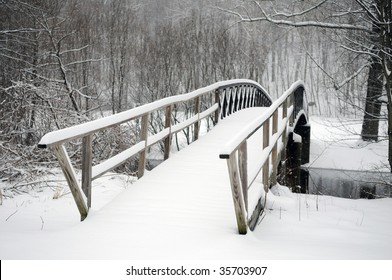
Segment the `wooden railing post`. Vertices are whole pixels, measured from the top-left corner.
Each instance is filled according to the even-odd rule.
[[[139,159],[138,174],[138,178],[141,178],[144,174],[146,163],[147,142],[148,134],[148,122],[149,114],[144,114],[141,119],[141,126],[140,139],[141,141],[145,141],[145,147],[139,154]]]
[[[222,91],[221,89],[216,89],[215,92],[215,104],[218,104],[219,105],[218,110],[215,111],[214,120],[215,123],[213,124],[216,125],[219,121],[219,120],[221,112],[220,95]]]
[[[288,98],[288,102],[290,108],[292,105],[294,110],[294,98],[292,93]],[[289,126],[292,127],[294,123],[294,117],[295,119],[294,113],[295,112],[293,112],[290,117],[289,122]]]
[[[248,211],[248,167],[247,146],[247,141],[244,141],[239,148],[238,153],[239,169],[242,188],[242,192],[244,200],[245,205],[245,209]]]
[[[171,121],[172,109],[172,105],[168,105],[165,109],[165,128],[169,128],[169,135],[165,138],[164,143],[164,160],[168,159],[170,155],[171,143],[171,138],[172,140],[171,133]]]
[[[282,165],[280,171],[279,178],[277,178],[277,180],[280,184],[285,185],[286,175],[287,154],[286,150],[287,140],[287,126],[286,124],[282,135],[282,144],[283,148],[281,151],[281,161]],[[288,108],[289,98],[288,98],[284,101],[283,106],[283,119],[287,118]]]
[[[272,103],[271,97],[255,82],[248,80],[236,80],[217,83],[194,92],[179,96],[173,96],[123,112],[115,116],[106,116],[104,121],[96,120],[51,132],[44,136],[38,144],[38,148],[52,148],[59,162],[83,220],[85,219],[91,206],[91,190],[92,181],[98,178],[107,172],[123,164],[131,158],[139,155],[138,178],[142,177],[145,171],[146,159],[149,147],[164,142],[164,158],[166,159],[170,156],[171,140],[172,134],[177,133],[182,130],[194,127],[194,141],[199,137],[201,119],[212,118],[216,124],[223,118],[246,107],[260,106],[258,99],[263,98]],[[116,127],[135,120],[138,126],[140,121],[140,138],[138,142],[105,160],[92,166],[93,161],[92,140],[94,135],[112,127]],[[235,193],[241,197],[242,204],[240,208],[242,214],[238,216],[240,221],[239,232],[246,232],[245,212],[248,207],[247,190],[248,192],[247,147],[246,141],[235,153],[239,157],[231,171],[236,182]],[[75,139],[82,139],[83,150],[82,155],[82,179],[80,184],[78,181],[64,145]],[[193,102],[195,106],[194,115],[178,124],[172,124],[172,107],[183,102]],[[161,112],[165,107],[165,129],[160,131],[154,131],[154,135],[149,136],[148,132],[149,116],[157,111]],[[213,103],[208,109],[204,109],[201,103],[208,98],[206,104]],[[268,185],[268,179],[263,181]],[[268,175],[268,163],[266,166]]]
[[[198,120],[194,125],[194,130],[193,141],[194,141],[198,140],[200,127],[200,121]],[[194,113],[196,116],[197,114],[199,119],[200,107],[200,96],[199,96],[195,98],[195,102],[194,107],[195,105]]]
[[[277,184],[277,166],[278,165],[277,152],[278,141],[274,144],[271,155],[272,159],[272,168],[271,181],[270,183],[272,186]],[[272,124],[273,122],[272,129],[272,135],[274,135],[277,133],[278,129],[278,107],[273,114],[272,119]]]
[[[241,188],[240,176],[238,171],[237,158],[235,150],[227,159],[227,163],[229,174],[231,185],[232,195],[237,223],[238,230],[239,234],[247,234],[247,224],[246,220],[244,204],[243,199]]]
[[[269,156],[263,166],[263,170],[262,174],[263,180],[264,189],[266,193],[269,191]],[[269,145],[269,143],[270,119],[267,119],[263,125],[263,149],[267,148]]]
[[[73,196],[78,209],[81,216],[81,222],[87,217],[88,213],[88,208],[86,204],[81,191],[77,180],[76,175],[68,155],[63,145],[57,145],[52,147],[54,153],[59,163],[67,182]]]
[[[92,194],[91,192],[92,172],[92,135],[88,135],[82,138],[82,189],[87,198],[87,207],[91,209],[91,198]]]

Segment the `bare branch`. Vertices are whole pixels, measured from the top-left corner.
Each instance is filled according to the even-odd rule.
[[[351,52],[359,54],[363,54],[364,55],[376,57],[377,59],[381,59],[380,56],[379,56],[375,53],[371,51],[367,51],[354,49],[344,45],[341,45],[341,47]]]
[[[77,52],[85,49],[89,47],[89,45],[85,45],[85,46],[78,48],[66,50],[59,53],[61,55],[66,54],[72,52]]]
[[[379,22],[377,15],[376,15],[372,12],[370,7],[363,2],[365,1],[360,0],[356,0],[354,1],[363,8],[366,12],[366,13],[373,22]]]
[[[0,30],[0,35],[11,34],[20,33],[24,33],[41,32],[45,30],[43,29],[26,28],[19,28],[21,29],[9,30]]]
[[[257,1],[254,1],[259,8],[262,14],[262,17],[250,17],[249,15],[245,17],[239,13],[228,9],[219,8],[219,10],[232,14],[238,17],[240,22],[269,22],[278,25],[289,26],[297,28],[304,27],[315,27],[329,29],[336,29],[355,30],[362,31],[370,33],[373,31],[366,26],[351,24],[341,23],[337,23],[317,21],[298,21],[298,22],[280,19],[274,19],[278,15],[282,15],[288,18],[291,17],[307,13],[310,11],[315,9],[316,7],[313,7],[303,12],[298,13],[293,15],[281,13],[281,14],[268,15],[265,11]],[[326,1],[321,1],[317,7],[322,5]]]
[[[329,0],[324,0],[312,7],[297,13],[290,14],[282,13],[284,12],[279,13],[274,10],[275,11],[275,15],[274,13],[273,17],[278,16],[283,16],[287,18],[288,18],[305,15],[306,14],[318,8],[328,1]],[[260,2],[259,4],[256,0],[255,2],[261,9]]]
[[[67,67],[75,65],[87,63],[96,62],[102,61],[102,59],[87,59],[89,60],[77,61],[73,62],[63,65]]]
[[[355,78],[365,69],[371,65],[369,64],[364,64],[364,65],[357,70],[357,71],[340,83],[341,84],[336,85],[336,89],[340,89],[341,88]]]

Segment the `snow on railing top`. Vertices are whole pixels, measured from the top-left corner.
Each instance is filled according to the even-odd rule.
[[[238,231],[241,234],[246,234],[248,227],[253,231],[265,206],[267,194],[270,186],[277,184],[278,162],[279,162],[278,155],[282,149],[286,146],[289,128],[295,123],[297,118],[303,119],[302,114],[305,118],[307,124],[307,105],[305,93],[305,87],[303,81],[297,81],[281,96],[268,107],[263,110],[262,114],[238,131],[222,146],[219,157],[226,160],[229,174],[233,201],[237,223]],[[261,154],[258,154],[256,162],[253,162],[251,167],[248,162],[248,139],[262,128],[262,147]],[[264,195],[257,187],[251,188],[261,172]],[[270,161],[272,168],[270,171]],[[252,195],[248,195],[250,190]],[[264,198],[264,205],[262,202]]]
[[[248,138],[264,124],[272,115],[282,104],[292,94],[299,88],[304,88],[305,86],[303,81],[298,81],[293,83],[289,89],[281,96],[274,102],[273,102],[271,106],[266,109],[265,113],[260,116],[247,125],[243,127],[243,129],[237,133],[222,146],[220,153],[220,158],[228,158],[231,153],[236,150],[240,146],[242,142]],[[294,114],[295,114],[294,118],[296,118],[297,113],[303,109],[299,110],[294,110]]]
[[[150,112],[158,110],[171,104],[187,101],[215,90],[232,86],[243,84],[253,85],[261,90],[270,98],[263,87],[261,85],[254,81],[246,79],[232,79],[234,80],[223,81],[198,89],[189,93],[168,97],[119,113],[106,117],[70,127],[51,132],[43,136],[38,145],[38,147],[43,148],[60,144],[64,142],[83,137],[98,131],[115,126],[139,117]]]
[[[269,106],[272,102],[271,98],[259,84],[250,80],[239,79],[235,80],[223,81],[185,94],[169,97],[113,115],[67,128],[51,132],[43,136],[37,147],[44,148],[51,147],[62,169],[83,220],[87,217],[91,203],[91,182],[105,173],[123,164],[132,157],[138,155],[138,166],[137,175],[140,179],[144,174],[148,149],[159,141],[163,141],[163,152],[164,160],[169,158],[171,147],[171,139],[173,134],[193,126],[193,142],[198,139],[200,131],[200,121],[214,114],[213,118],[216,124],[220,118],[222,118],[244,108],[259,106]],[[139,141],[124,150],[93,166],[93,134],[100,131],[113,127],[132,120],[139,120],[140,128]],[[78,180],[72,163],[66,149],[63,144],[74,139],[82,139],[82,152],[80,156],[82,165],[82,175],[81,186]],[[193,109],[189,117],[179,122],[173,117],[172,112],[173,106],[181,103],[193,102]],[[149,135],[149,119],[157,110],[165,110],[164,121],[164,128],[160,131]],[[203,99],[208,101],[202,105]]]

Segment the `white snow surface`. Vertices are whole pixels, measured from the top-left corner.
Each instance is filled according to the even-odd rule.
[[[333,119],[314,117],[310,117],[311,129],[311,139],[310,162],[308,166],[318,168],[322,168],[363,171],[380,171],[389,172],[389,167],[387,155],[388,147],[388,141],[386,140],[387,130],[387,122],[380,122],[379,133],[382,136],[379,142],[368,142],[362,141],[360,136],[361,128],[361,119]]]
[[[236,223],[226,163],[219,155],[221,144],[248,122],[263,112],[262,108],[253,108],[238,112],[223,120],[207,134],[186,148],[174,154],[166,161],[137,181],[123,175],[109,174],[94,181],[91,212],[85,221],[79,223],[79,215],[71,194],[66,194],[53,200],[53,190],[49,188],[39,193],[24,194],[11,199],[5,199],[0,207],[0,259],[200,259],[388,259],[392,259],[392,199],[362,200],[350,200],[326,196],[292,194],[286,187],[276,186],[269,193],[266,215],[254,231],[242,236],[237,233]],[[258,158],[256,145],[252,145],[249,157],[250,164]]]

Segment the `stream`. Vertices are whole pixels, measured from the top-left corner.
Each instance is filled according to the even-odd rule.
[[[314,194],[326,195],[338,197],[355,199],[362,198],[371,199],[387,197],[392,197],[392,173],[382,172],[376,172],[344,170],[313,168],[301,168],[301,192],[305,193]]]

